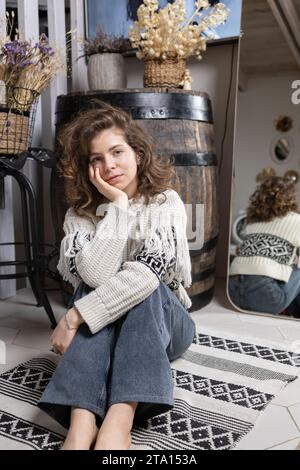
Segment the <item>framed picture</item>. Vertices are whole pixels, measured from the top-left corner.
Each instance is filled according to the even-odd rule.
[[[112,36],[123,36],[127,38],[129,27],[137,18],[137,11],[140,5],[143,4],[143,0],[115,0],[111,1],[105,0],[85,0],[86,37],[91,37],[95,36],[97,26],[99,26],[108,34]],[[218,41],[226,42],[239,37],[241,20],[242,0],[224,0],[222,1],[230,10],[229,18],[226,23],[217,27],[214,31],[206,31],[205,34],[214,36],[213,40],[208,41],[207,43]],[[195,9],[195,0],[185,0],[187,15],[188,19]],[[165,7],[167,3],[174,3],[174,0],[160,0],[160,7]],[[209,0],[212,6],[220,2],[218,0]]]

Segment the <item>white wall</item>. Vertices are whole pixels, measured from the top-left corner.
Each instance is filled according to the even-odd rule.
[[[299,79],[298,73],[274,77],[254,78],[249,80],[247,90],[238,93],[236,141],[234,162],[235,176],[233,183],[232,208],[233,221],[237,215],[238,211],[247,207],[249,196],[254,192],[256,185],[256,176],[265,166],[272,166],[280,177],[288,170],[297,170],[300,174],[300,126],[299,117],[300,105],[293,105],[291,101],[292,90],[291,85],[294,80]],[[294,121],[294,126],[292,130],[284,134],[292,138],[294,147],[291,157],[287,162],[280,164],[272,160],[270,150],[272,141],[276,135],[280,135],[274,126],[273,122],[279,115],[289,115]]]
[[[55,44],[62,52],[62,58],[65,62],[65,35],[66,31],[65,8],[66,2],[61,0],[45,0],[42,2],[39,0],[18,0],[16,4],[18,6],[19,22],[19,27],[24,37],[38,39],[40,32],[40,27],[38,11],[39,7],[42,3],[44,7],[48,6],[48,18],[49,38],[51,43]],[[31,147],[44,147],[53,149],[53,145],[56,96],[67,92],[67,77],[63,74],[59,74],[48,89],[43,93],[39,100],[38,109],[34,125],[34,131]],[[45,232],[51,234],[52,226],[49,227],[49,218],[50,208],[49,201],[50,169],[44,167],[35,161],[27,160],[22,171],[32,184],[37,197],[37,208],[41,221],[45,212],[44,223],[40,229],[40,234],[43,239]],[[13,191],[14,213],[13,217],[14,225],[15,241],[20,242],[24,242],[22,213],[19,187],[13,179]],[[24,246],[16,246],[16,259],[24,259]],[[18,279],[16,284],[18,289],[25,286],[30,287],[29,281],[24,279]],[[24,272],[26,269],[17,267],[15,272]],[[0,298],[3,297],[0,289]]]

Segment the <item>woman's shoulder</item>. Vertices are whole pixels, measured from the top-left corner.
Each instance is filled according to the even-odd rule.
[[[285,217],[294,218],[292,219],[300,220],[300,213],[298,212],[292,211],[288,213]]]
[[[264,221],[247,224],[245,230],[245,234],[250,234],[254,232],[264,230],[268,231],[277,230],[277,229],[282,230],[282,228],[290,227],[291,225],[295,226],[299,226],[300,231],[300,213],[291,211],[285,215],[280,217],[276,217],[270,221],[262,222]]]
[[[288,213],[284,218],[285,221],[290,223],[293,224],[300,225],[300,213],[292,211]]]
[[[183,225],[186,223],[187,217],[185,206],[179,194],[175,190],[168,188],[157,196],[153,202],[149,205],[145,212],[151,217],[160,217],[160,223],[170,224],[170,216],[174,220]]]
[[[77,209],[73,207],[69,207],[66,212],[65,214],[65,218],[71,218],[88,219],[90,215],[88,212],[81,208]]]
[[[150,202],[147,206],[145,203],[145,198],[141,197],[137,200],[129,200],[129,208],[137,211],[150,209],[155,208],[168,209],[173,208],[178,210],[184,208],[184,204],[179,194],[175,190],[171,188],[167,188],[167,189],[158,194],[157,194],[150,199]],[[65,220],[69,220],[72,219],[80,221],[85,221],[88,223],[92,223],[96,224],[101,218],[97,215],[83,209],[76,209],[72,207],[69,207],[65,215]]]
[[[274,222],[281,224],[283,223],[286,224],[286,223],[291,224],[299,224],[300,222],[300,213],[293,211],[291,211],[289,212],[283,216],[280,217],[276,217],[273,221]],[[269,223],[272,223],[272,221],[271,222]]]
[[[85,225],[90,228],[96,223],[93,219],[93,214],[92,214],[88,212],[83,209],[76,209],[73,207],[69,207],[66,212],[65,214],[64,225],[67,224],[82,225],[80,226]]]

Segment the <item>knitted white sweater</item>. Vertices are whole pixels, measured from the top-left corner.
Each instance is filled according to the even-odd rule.
[[[245,231],[246,238],[241,245],[238,256],[234,258],[230,268],[230,275],[244,274],[251,275],[262,275],[286,282],[288,281],[292,272],[292,265],[299,264],[299,258],[298,253],[300,245],[300,214],[293,212],[289,212],[285,217],[278,217],[272,221],[268,222],[253,223],[246,226]]]
[[[158,196],[146,207],[143,196],[137,201],[129,200],[127,211],[112,203],[99,206],[95,216],[83,210],[79,217],[71,207],[66,213],[63,227],[65,235],[61,243],[59,263],[57,267],[64,280],[69,281],[76,289],[82,280],[94,290],[81,299],[75,302],[75,306],[79,311],[91,332],[95,333],[116,320],[145,299],[159,286],[160,281],[165,282],[174,292],[186,309],[191,308],[191,301],[184,288],[191,286],[191,263],[186,233],[187,216],[183,202],[176,191],[169,189]]]

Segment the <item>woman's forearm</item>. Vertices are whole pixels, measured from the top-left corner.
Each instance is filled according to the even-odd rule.
[[[123,253],[126,248],[129,232],[136,219],[135,213],[130,211],[126,210],[124,202],[120,201],[117,206],[116,204],[110,206],[108,216],[98,225],[93,239],[84,245],[75,258],[75,263],[77,272],[80,277],[85,283],[94,288],[98,287],[116,274],[120,269],[123,257]]]

